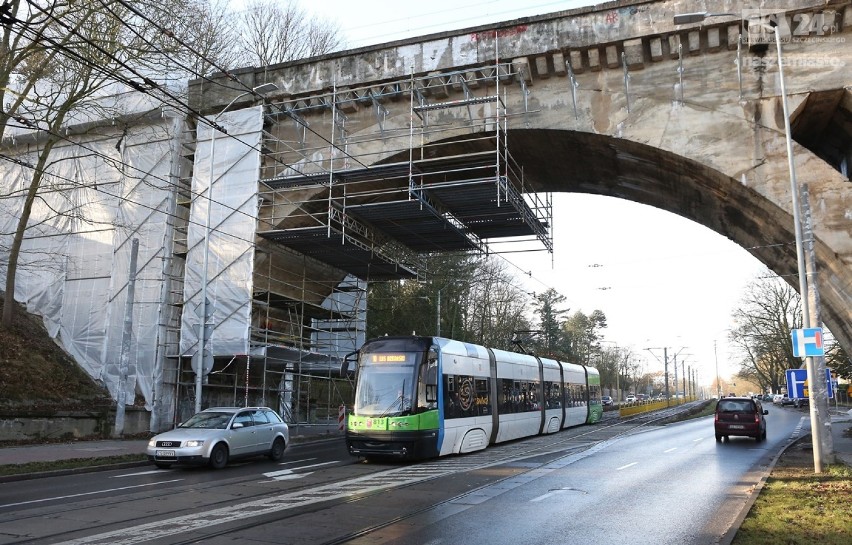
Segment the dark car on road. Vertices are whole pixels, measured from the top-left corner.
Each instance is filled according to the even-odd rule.
[[[764,416],[768,414],[768,410],[763,409],[761,401],[747,397],[729,397],[718,400],[714,419],[715,437],[717,442],[721,442],[724,437],[727,441],[730,436],[742,436],[753,437],[758,441],[766,440],[766,420]]]

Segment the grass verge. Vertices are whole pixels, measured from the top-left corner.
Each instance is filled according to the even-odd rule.
[[[732,545],[849,545],[852,528],[852,467],[840,463],[824,467],[821,474],[814,474],[812,444],[809,435],[787,449],[773,469],[758,497],[733,540]]]

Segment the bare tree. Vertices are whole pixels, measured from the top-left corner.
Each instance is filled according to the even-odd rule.
[[[282,3],[269,0],[252,0],[241,14],[240,18],[242,29],[242,46],[245,55],[244,62],[258,66],[265,66],[324,54],[334,51],[342,46],[339,29],[335,23],[311,17],[293,0],[288,0]]]
[[[10,119],[32,130],[30,136],[36,144],[35,158],[30,161],[16,161],[30,172],[11,244],[6,268],[5,299],[0,326],[11,326],[14,310],[13,297],[21,249],[34,207],[39,200],[46,181],[50,182],[51,155],[58,143],[68,139],[67,126],[99,118],[111,119],[121,110],[108,111],[102,100],[104,96],[131,88],[162,97],[170,95],[152,77],[165,77],[176,50],[168,48],[171,39],[163,30],[167,15],[179,14],[190,5],[180,0],[174,0],[171,10],[161,4],[146,13],[123,0],[81,0],[69,3],[27,2],[28,11],[17,1],[13,7],[10,24],[4,27],[4,49],[12,53],[0,60],[0,78],[11,86],[3,86],[3,93],[8,93],[7,87],[14,87],[13,98],[2,119],[4,130]],[[80,210],[72,206],[52,211],[57,214],[80,214]]]
[[[799,296],[790,285],[776,278],[767,279],[768,273],[752,281],[747,288],[739,308],[735,310],[733,316],[737,326],[729,333],[729,339],[733,345],[737,347],[740,357],[740,375],[758,384],[761,388],[779,392],[785,382],[785,370],[792,368],[798,368],[801,362],[793,356],[790,335],[791,330],[802,326],[802,322]]]
[[[241,64],[246,58],[246,53],[240,48],[241,38],[238,26],[233,24],[234,16],[224,1],[190,0],[181,11],[182,15],[178,17],[172,16],[165,26],[168,30],[167,34],[173,41],[173,46],[180,51],[171,67],[172,77],[199,78],[217,72],[234,68]],[[162,7],[167,10],[168,5]]]
[[[526,293],[512,284],[513,279],[504,262],[490,257],[482,260],[477,269],[471,288],[467,310],[466,330],[468,339],[479,344],[509,350],[514,331],[529,329],[529,321],[524,317],[528,299]]]

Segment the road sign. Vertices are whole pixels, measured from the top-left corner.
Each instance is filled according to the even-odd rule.
[[[794,357],[813,357],[824,356],[823,337],[822,328],[809,328],[807,329],[793,329],[791,333],[793,352]]]
[[[809,393],[807,375],[807,369],[787,369],[786,373],[788,397],[792,399],[800,399],[809,398]],[[833,387],[830,368],[826,368],[826,382],[828,394],[828,398],[833,398]]]

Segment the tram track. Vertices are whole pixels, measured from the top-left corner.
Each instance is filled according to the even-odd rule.
[[[587,451],[607,441],[611,441],[668,418],[676,411],[666,410],[655,413],[623,418],[589,427],[571,428],[558,433],[530,438],[492,447],[478,452],[401,466],[376,465],[376,471],[338,482],[328,479],[323,484],[311,483],[282,492],[266,491],[240,497],[239,504],[224,500],[202,506],[204,513],[198,514],[199,508],[185,509],[167,518],[157,515],[137,519],[132,526],[115,530],[116,523],[95,524],[87,528],[88,537],[79,537],[79,530],[57,533],[17,543],[40,543],[61,541],[65,543],[122,545],[160,539],[172,543],[197,543],[201,534],[206,537],[233,535],[250,528],[279,523],[296,516],[315,514],[336,507],[365,500],[388,491],[421,484],[445,477],[545,456],[552,459],[564,458]],[[324,542],[330,545],[357,538],[435,507],[436,504],[399,515],[389,520]],[[98,502],[102,506],[119,507],[123,504],[130,508],[138,501],[157,501],[165,496],[174,496],[174,490],[158,494]],[[64,509],[55,514],[74,517],[75,512],[99,508],[97,504],[89,503],[78,508]],[[520,474],[528,473],[549,462],[535,462],[528,468],[520,470]],[[474,491],[469,491],[439,503],[455,502]],[[181,540],[174,539],[187,532],[194,537]],[[221,481],[209,486],[221,486]],[[43,513],[29,518],[38,519]],[[222,525],[218,531],[212,527]]]

